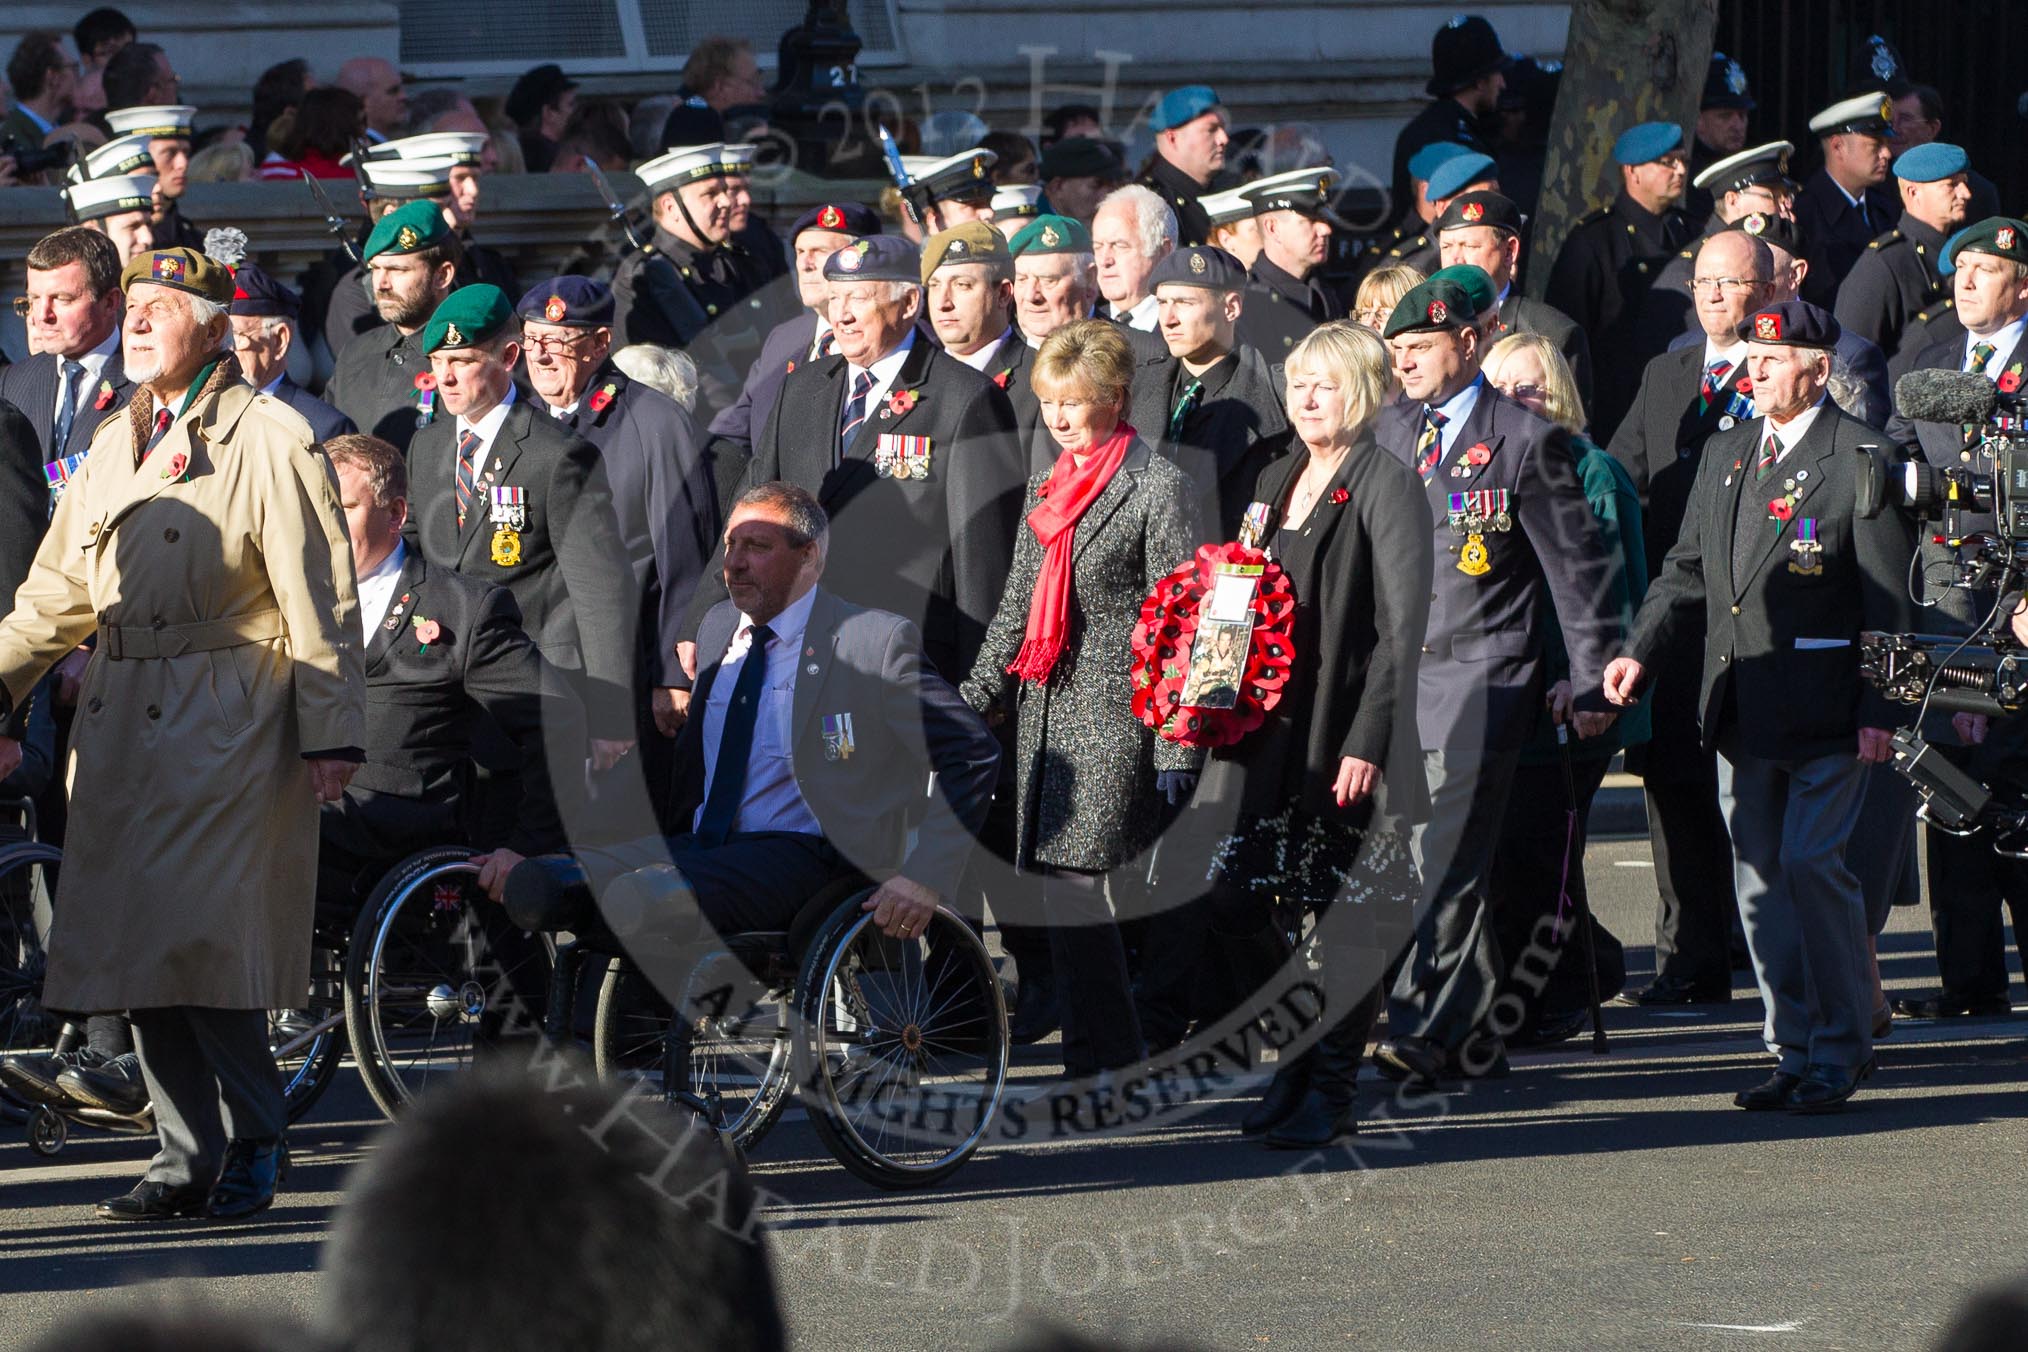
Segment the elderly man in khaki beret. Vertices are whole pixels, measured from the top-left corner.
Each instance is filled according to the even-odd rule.
[[[63,1012],[130,1010],[141,1070],[155,1110],[160,1149],[136,1188],[98,1206],[101,1218],[141,1222],[193,1215],[245,1217],[270,1205],[282,1161],[283,1097],[266,1038],[266,1009],[299,1005],[308,986],[319,802],[337,800],[362,753],[364,692],[353,566],[332,470],[298,412],[244,383],[230,348],[231,273],[199,253],[181,247],[140,253],[123,271],[125,369],[140,387],[125,414],[101,423],[0,629],[0,716],[59,658],[97,633],[72,736],[67,854],[49,943],[44,1003]],[[0,776],[19,758],[18,745],[0,739]]]

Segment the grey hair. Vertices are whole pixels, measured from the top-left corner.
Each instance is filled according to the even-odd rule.
[[[190,292],[185,292],[190,315],[198,326],[203,327],[218,319],[228,319],[216,349],[220,351],[232,351],[236,339],[230,324],[228,306]]]
[[[1102,212],[1110,206],[1117,205],[1132,208],[1138,245],[1143,258],[1154,260],[1164,252],[1164,246],[1174,247],[1179,236],[1175,212],[1161,197],[1143,185],[1129,184],[1113,191],[1100,200],[1097,211]]]
[[[813,494],[798,485],[781,481],[769,481],[743,491],[733,504],[734,510],[747,506],[766,507],[782,516],[792,542],[798,549],[815,542],[820,559],[828,553],[829,516]]]
[[[685,352],[645,343],[636,343],[621,348],[613,354],[613,362],[629,377],[667,395],[690,412],[694,412],[698,386],[698,373],[695,361]]]

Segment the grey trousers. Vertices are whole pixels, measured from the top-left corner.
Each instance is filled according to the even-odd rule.
[[[159,1147],[145,1174],[146,1180],[177,1186],[209,1186],[216,1180],[228,1141],[236,1139],[272,1139],[280,1136],[287,1123],[281,1083],[269,1045],[267,1012],[180,1006],[131,1011],[131,1022],[139,1063],[153,1103]]]
[[[1872,996],[1867,955],[1868,929],[1864,894],[1847,861],[1847,844],[1860,820],[1868,770],[1850,753],[1789,762],[1770,761],[1722,745],[1719,770],[1720,791],[1734,845],[1736,886],[1744,929],[1766,1011],[1765,1040],[1783,1072],[1799,1074],[1811,1063],[1854,1069],[1871,1057]]]
[[[1518,752],[1465,753],[1426,750],[1423,758],[1431,802],[1430,820],[1414,828],[1411,847],[1424,890],[1413,950],[1400,967],[1388,1004],[1391,1035],[1424,1037],[1454,1053],[1487,1018],[1507,973],[1487,900],[1487,881],[1518,762]]]

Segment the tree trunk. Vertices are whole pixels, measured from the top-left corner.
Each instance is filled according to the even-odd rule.
[[[1589,211],[1608,204],[1619,193],[1621,177],[1609,151],[1618,134],[1643,121],[1673,121],[1686,128],[1685,150],[1691,145],[1718,19],[1718,0],[1575,0],[1571,8],[1563,74],[1551,125],[1540,202],[1532,233],[1534,265],[1529,268],[1529,293],[1542,297],[1558,250],[1574,224]]]

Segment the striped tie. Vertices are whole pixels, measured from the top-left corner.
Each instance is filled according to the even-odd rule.
[[[1443,452],[1440,431],[1446,420],[1444,415],[1426,407],[1424,428],[1419,437],[1416,448],[1416,464],[1419,475],[1426,483],[1432,476]]]
[[[1729,371],[1731,363],[1721,358],[1710,363],[1705,369],[1701,388],[1700,413],[1708,410],[1716,398],[1723,386],[1725,374]]]
[[[836,350],[835,332],[827,328],[824,333],[818,337],[813,354],[813,359],[829,356]]]
[[[1779,444],[1771,429],[1767,434],[1758,460],[1755,467],[1755,480],[1757,484],[1766,480],[1772,474],[1779,456]]]
[[[861,371],[855,376],[850,396],[842,409],[838,450],[840,458],[850,450],[855,434],[866,420],[868,399],[875,384],[875,379],[870,371]]]
[[[1995,347],[1992,343],[1980,342],[1974,345],[1971,352],[1971,360],[1967,370],[1974,374],[1983,374],[1996,351]]]
[[[457,477],[456,481],[458,521],[461,529],[465,523],[469,505],[475,489],[475,466],[473,458],[482,441],[476,432],[468,430],[461,435],[457,450]]]

